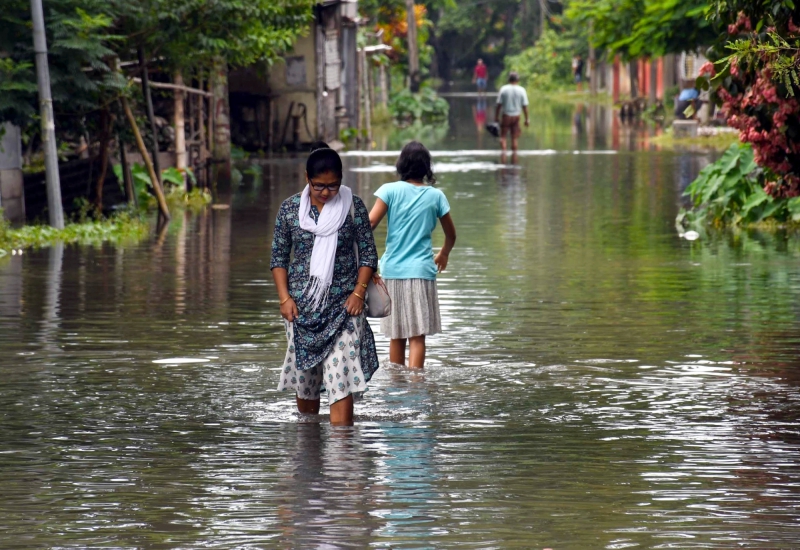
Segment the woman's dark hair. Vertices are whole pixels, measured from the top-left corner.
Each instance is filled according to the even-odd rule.
[[[410,141],[402,150],[396,164],[396,170],[401,179],[405,181],[412,180],[424,181],[430,185],[436,184],[436,180],[432,170],[432,162],[430,153],[424,145],[416,141]]]
[[[329,148],[325,142],[318,141],[311,144],[311,153],[308,158],[306,164],[306,170],[309,180],[322,173],[333,172],[340,180],[343,176],[343,168],[341,159],[337,152]]]

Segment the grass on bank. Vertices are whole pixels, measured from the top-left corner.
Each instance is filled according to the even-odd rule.
[[[648,138],[648,143],[667,148],[697,147],[719,151],[726,151],[730,146],[739,142],[737,133],[725,132],[721,132],[715,135],[691,137],[675,137],[670,126],[662,135]]]
[[[95,213],[93,206],[83,198],[73,220],[67,223],[64,229],[59,230],[47,225],[37,224],[25,225],[19,228],[13,228],[0,211],[0,258],[20,249],[47,247],[58,242],[66,244],[96,245],[106,242],[117,244],[133,244],[146,238],[150,233],[151,226],[146,216],[157,209],[156,200],[148,190],[149,178],[142,177],[143,167],[133,166],[133,179],[138,206],[138,212],[132,206],[107,217]],[[213,201],[209,192],[195,187],[188,193],[184,191],[182,175],[174,168],[169,168],[162,171],[162,177],[166,186],[166,199],[170,212],[190,211],[197,212],[205,208]]]
[[[98,245],[104,242],[123,243],[135,243],[146,237],[150,231],[150,224],[137,214],[125,211],[112,217],[99,220],[70,223],[60,230],[46,225],[28,225],[13,229],[9,223],[3,216],[0,208],[0,258],[7,255],[18,249],[37,248],[49,246],[59,242],[67,244]]]

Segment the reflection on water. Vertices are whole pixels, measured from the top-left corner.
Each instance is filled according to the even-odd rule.
[[[0,547],[283,548],[790,548],[799,540],[800,417],[800,240],[789,234],[744,232],[688,242],[677,237],[673,223],[683,188],[709,158],[701,154],[652,151],[636,132],[596,106],[536,109],[517,156],[501,157],[494,138],[481,130],[474,101],[455,101],[448,132],[431,147],[442,166],[438,184],[449,197],[460,240],[439,283],[444,332],[429,339],[430,368],[422,373],[382,367],[356,411],[355,428],[331,429],[325,406],[319,418],[297,415],[291,397],[275,391],[284,341],[269,269],[270,228],[280,202],[303,185],[302,161],[283,157],[264,164],[263,180],[247,180],[229,199],[232,208],[179,218],[149,242],[130,247],[56,247],[0,260],[0,481]],[[369,167],[393,164],[393,156],[378,152],[345,155],[346,181],[370,203],[372,192],[394,174]],[[378,335],[379,355],[386,357],[388,341]]]

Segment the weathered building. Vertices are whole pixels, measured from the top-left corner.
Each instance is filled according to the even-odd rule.
[[[337,139],[341,129],[356,125],[359,106],[358,96],[357,43],[358,14],[357,0],[319,0],[314,10],[314,18],[306,35],[299,38],[290,52],[265,72],[256,67],[233,71],[228,79],[231,110],[231,129],[233,142],[250,149],[263,149],[300,148],[315,140],[331,141]]]

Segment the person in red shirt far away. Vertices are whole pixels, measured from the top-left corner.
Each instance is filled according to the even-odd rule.
[[[487,87],[488,75],[488,67],[484,64],[482,59],[478,59],[474,71],[473,81],[477,86],[477,88],[479,95],[484,95]]]

